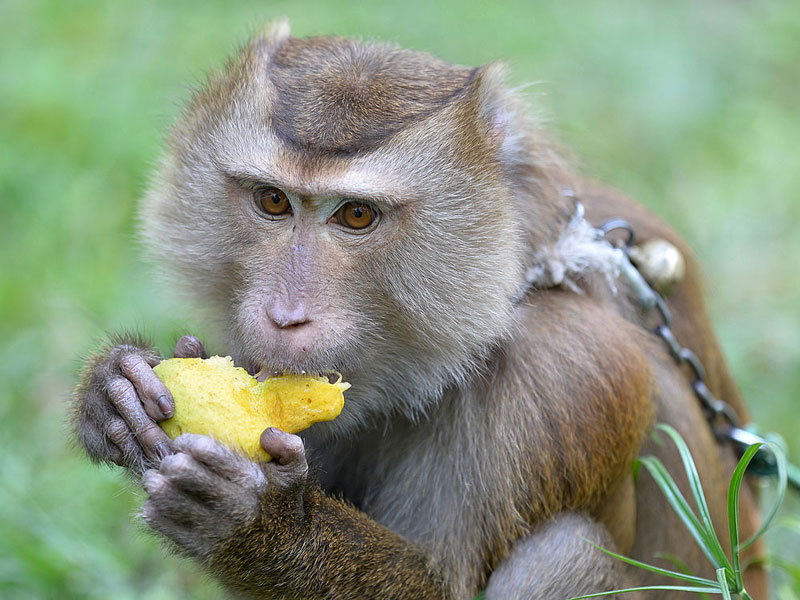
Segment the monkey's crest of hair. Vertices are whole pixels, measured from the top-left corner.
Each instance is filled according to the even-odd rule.
[[[486,357],[515,326],[512,300],[523,286],[531,257],[556,243],[573,210],[560,191],[572,177],[551,141],[529,115],[526,105],[503,84],[504,68],[496,63],[477,68],[451,65],[429,55],[384,44],[337,38],[291,38],[287,22],[279,22],[257,37],[195,93],[169,139],[169,151],[144,202],[141,222],[144,236],[159,263],[223,326],[231,353],[238,364],[342,371],[353,384],[348,406],[333,427],[345,427],[375,414],[386,415],[387,403],[407,415],[423,410],[448,387],[474,374]],[[289,243],[250,218],[241,190],[250,180],[280,186],[305,200],[332,195],[373,200],[385,209],[374,232],[332,245],[330,233]],[[280,353],[280,345],[259,341],[261,299],[287,287],[279,264],[298,245],[314,251],[310,269],[328,274],[324,290],[314,290],[318,310],[329,315],[327,332],[320,331],[319,344],[299,365]]]

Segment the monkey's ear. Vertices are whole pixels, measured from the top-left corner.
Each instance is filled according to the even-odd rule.
[[[506,73],[506,66],[501,63],[490,63],[479,68],[471,83],[468,95],[477,113],[478,120],[485,126],[490,143],[503,154],[514,149],[509,146],[515,138],[515,128],[520,108],[518,101],[505,85]]]
[[[291,37],[291,29],[288,17],[282,17],[267,24],[263,32],[256,36],[253,41],[253,46],[263,53],[270,54],[285,41]]]

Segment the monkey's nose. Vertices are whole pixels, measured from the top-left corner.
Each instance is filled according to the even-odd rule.
[[[303,326],[311,321],[305,306],[301,304],[297,304],[289,307],[276,303],[267,309],[267,314],[271,321],[279,328],[283,329]]]

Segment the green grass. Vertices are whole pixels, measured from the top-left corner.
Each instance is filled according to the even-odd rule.
[[[699,577],[688,572],[670,570],[632,559],[603,548],[587,540],[595,548],[621,561],[640,569],[656,573],[678,581],[685,585],[663,585],[639,587],[593,593],[571,599],[579,600],[638,591],[675,590],[696,593],[707,598],[709,594],[719,594],[726,600],[734,597],[743,600],[753,600],[745,588],[740,554],[760,537],[771,526],[784,499],[787,488],[787,466],[784,452],[778,444],[758,442],[751,445],[743,453],[731,477],[728,494],[728,535],[731,551],[729,558],[719,540],[719,533],[712,521],[702,485],[692,456],[686,443],[675,429],[668,425],[658,424],[655,434],[666,433],[679,451],[692,495],[692,503],[683,495],[672,476],[657,457],[650,455],[638,459],[635,469],[643,467],[655,481],[661,491],[716,571],[716,580]],[[746,540],[739,540],[739,498],[746,470],[758,452],[768,452],[775,459],[777,474],[774,480],[776,487],[776,499],[773,505],[766,513],[759,529]]]
[[[134,239],[134,208],[160,149],[160,139],[194,81],[222,61],[250,33],[271,17],[289,15],[296,34],[330,33],[390,40],[469,65],[503,58],[512,66],[512,83],[539,82],[526,93],[580,158],[585,171],[652,206],[689,239],[704,265],[711,313],[736,376],[764,430],[776,429],[786,437],[791,454],[800,459],[796,399],[800,394],[800,281],[798,274],[800,205],[800,83],[800,8],[795,0],[721,1],[481,2],[408,0],[402,3],[301,1],[249,2],[163,2],[0,0],[0,369],[0,595],[4,598],[213,598],[219,594],[183,562],[169,557],[129,519],[141,496],[120,474],[91,466],[71,446],[65,427],[65,403],[81,358],[106,331],[135,326],[153,335],[166,351],[181,330],[207,336],[202,324],[184,318],[168,286],[153,279]],[[775,527],[769,538],[773,554],[791,568],[774,581],[783,598],[800,597],[800,534],[791,527]],[[790,497],[784,513],[796,522],[800,504]]]

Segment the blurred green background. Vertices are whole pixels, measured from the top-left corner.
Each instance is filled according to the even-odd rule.
[[[107,331],[136,327],[154,336],[166,353],[183,330],[207,336],[202,323],[188,320],[166,285],[154,279],[135,239],[135,208],[160,149],[161,138],[193,84],[271,17],[289,15],[295,35],[331,33],[392,41],[467,65],[501,59],[510,63],[513,83],[537,82],[525,92],[579,159],[585,172],[615,186],[654,208],[691,241],[704,265],[711,312],[728,358],[758,421],[784,434],[796,459],[800,460],[797,403],[800,387],[800,9],[797,0],[735,2],[723,1],[485,2],[406,0],[402,2],[116,2],[0,0],[0,378],[0,598],[176,599],[220,597],[220,592],[188,564],[169,556],[129,518],[142,500],[140,491],[117,472],[91,466],[71,444],[65,423],[66,403],[82,358]],[[800,598],[800,505],[794,500],[770,535],[772,555],[787,562],[795,572],[775,574],[776,598]]]

